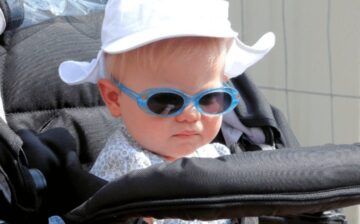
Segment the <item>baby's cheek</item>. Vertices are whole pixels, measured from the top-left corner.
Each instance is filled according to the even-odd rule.
[[[205,116],[203,120],[204,133],[204,137],[207,142],[208,143],[212,141],[218,133],[220,129],[222,121],[222,116]]]
[[[145,148],[149,149],[153,149],[154,147],[154,151],[160,150],[160,149],[165,143],[169,137],[171,133],[167,125],[163,122],[156,122],[147,120],[143,120],[137,127],[138,127],[134,137],[137,142],[142,146]]]

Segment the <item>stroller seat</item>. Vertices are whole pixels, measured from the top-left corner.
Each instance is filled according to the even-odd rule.
[[[59,215],[68,223],[137,223],[142,217],[194,219],[210,220],[222,218],[237,218],[240,223],[307,223],[314,220],[318,223],[346,223],[342,213],[323,213],[326,211],[360,203],[359,172],[360,150],[359,145],[329,145],[301,148],[281,112],[269,104],[247,75],[243,74],[231,80],[232,85],[239,90],[242,104],[234,111],[239,119],[245,126],[262,128],[269,143],[279,150],[264,151],[257,145],[247,141],[230,146],[234,154],[214,159],[198,158],[184,158],[169,164],[163,164],[129,174],[113,182],[108,183],[87,173],[89,166],[95,159],[105,142],[107,136],[115,130],[116,122],[107,111],[95,86],[91,84],[68,86],[58,78],[57,66],[66,59],[89,60],[95,55],[99,47],[99,32],[103,13],[93,13],[85,16],[59,17],[30,27],[6,31],[2,36],[3,41],[0,67],[1,89],[6,120],[0,123],[0,218],[10,223],[46,223],[50,215]],[[225,142],[220,132],[215,141]]]

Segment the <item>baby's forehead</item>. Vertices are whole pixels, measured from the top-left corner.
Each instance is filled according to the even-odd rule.
[[[205,88],[204,85],[210,87],[217,87],[222,84],[224,73],[224,62],[218,59],[210,63],[205,59],[200,57],[191,59],[183,57],[179,57],[164,61],[156,65],[143,65],[141,69],[140,66],[134,66],[135,70],[135,73],[131,73],[132,69],[128,69],[129,73],[125,74],[133,81],[142,82],[144,88],[161,87],[171,87],[179,89],[191,94],[193,94]]]
[[[189,57],[193,55],[201,56],[202,55],[212,55],[213,58],[221,54],[226,48],[226,43],[225,39],[220,38],[198,37],[180,37],[178,38],[174,38],[166,39],[154,42],[141,47],[134,50],[136,56],[141,56],[141,57],[157,59],[158,58],[163,59],[162,56],[169,57]]]
[[[219,60],[224,63],[223,59],[226,54],[226,40],[219,38],[189,37],[183,37],[179,38],[175,38],[158,41],[124,53],[116,55],[115,63],[117,68],[121,69],[115,72],[123,74],[128,70],[131,70],[135,68],[140,68],[146,71],[152,72],[156,74],[160,69],[164,72],[172,73],[172,69],[182,69],[175,66],[187,66],[196,67],[200,66],[209,73],[214,69],[217,69],[213,66],[218,63]]]

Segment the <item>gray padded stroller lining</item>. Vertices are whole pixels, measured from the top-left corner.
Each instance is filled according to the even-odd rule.
[[[24,129],[30,129],[40,132],[56,127],[66,127],[75,137],[81,161],[85,164],[93,160],[103,145],[107,135],[113,131],[115,125],[110,115],[105,108],[95,85],[89,84],[78,86],[69,86],[62,82],[58,75],[58,67],[61,62],[68,59],[81,60],[91,60],[99,48],[99,32],[102,18],[102,14],[95,14],[84,17],[71,17],[59,18],[34,26],[12,32],[6,32],[4,37],[5,47],[1,49],[1,56],[0,71],[2,95],[8,124],[13,130]]]

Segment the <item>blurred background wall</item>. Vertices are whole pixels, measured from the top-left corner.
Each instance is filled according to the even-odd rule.
[[[261,62],[250,68],[247,72],[271,103],[283,111],[300,142],[304,146],[332,143],[338,144],[359,142],[360,138],[360,0],[230,0],[230,18],[235,29],[240,33],[240,37],[245,44],[252,45],[263,34],[269,31],[273,31],[278,39],[274,48]],[[355,206],[344,209],[350,224],[360,223],[359,207]]]

